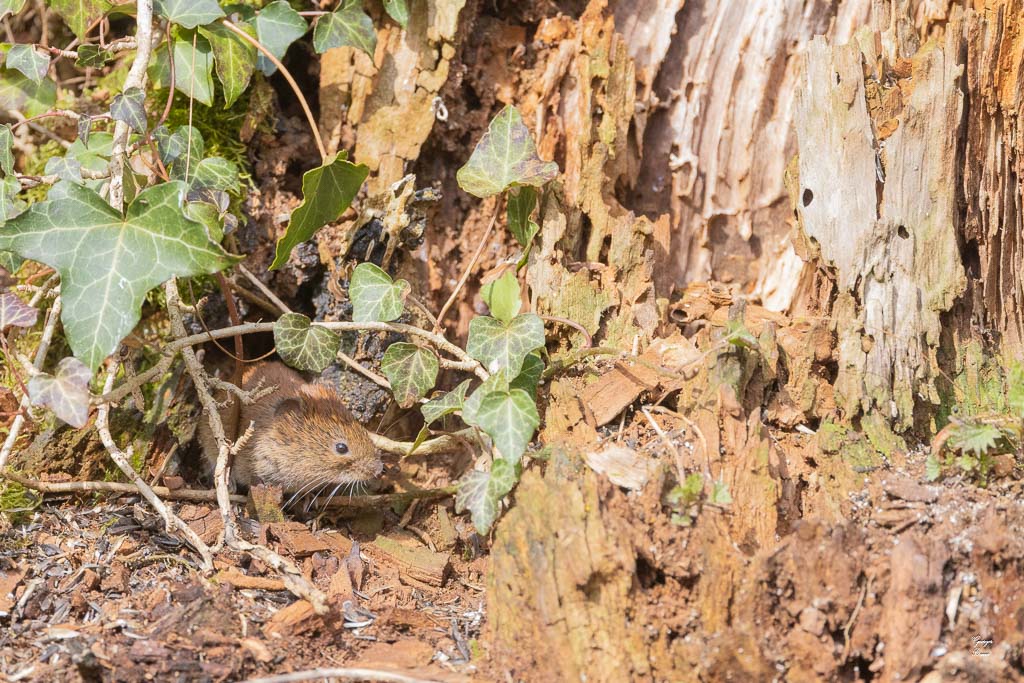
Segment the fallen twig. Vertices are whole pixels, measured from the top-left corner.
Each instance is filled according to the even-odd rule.
[[[134,484],[140,493],[164,520],[167,531],[172,532],[176,527],[189,543],[201,556],[204,570],[213,570],[213,559],[210,549],[197,533],[175,514],[167,506],[131,465],[131,446],[126,453],[118,447],[109,430],[108,421],[110,405],[105,403],[99,406],[96,425],[102,441],[111,457],[121,470]],[[105,389],[109,389],[112,384],[117,364],[112,362],[105,381]]]
[[[441,683],[435,679],[421,679],[397,673],[365,668],[323,668],[265,677],[247,679],[244,683],[292,683],[322,679],[340,679],[362,681],[372,681],[384,683]]]

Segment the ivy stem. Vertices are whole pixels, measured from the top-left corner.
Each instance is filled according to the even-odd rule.
[[[281,72],[295,93],[306,116],[323,163],[327,162],[328,154],[321,137],[316,120],[307,101],[297,83],[283,63],[267,49],[264,45],[227,19],[221,19],[222,24],[231,31],[252,45],[271,61]]]
[[[249,323],[188,336],[183,335],[163,348],[163,357],[156,365],[132,379],[123,383],[115,389],[94,400],[96,402],[116,402],[130,394],[134,386],[140,386],[167,371],[176,353],[194,345],[217,339],[255,333],[268,333],[273,331],[275,323]],[[340,331],[380,331],[419,336],[458,360],[444,363],[447,368],[471,372],[482,380],[486,380],[490,375],[478,361],[469,356],[466,352],[439,335],[415,326],[398,323],[337,321],[339,322],[313,322],[312,325]]]
[[[122,92],[135,88],[145,88],[148,67],[152,51],[153,7],[153,0],[137,0],[137,32],[136,36],[137,52],[124,83]],[[110,171],[110,179],[108,201],[115,210],[122,211],[124,196],[124,172],[126,161],[126,150],[131,129],[125,121],[115,121],[112,151],[109,165]]]
[[[489,241],[497,220],[501,204],[499,199],[496,203],[494,212],[490,222],[476,250],[456,286],[436,317],[434,328],[435,332],[441,331],[444,318],[447,312],[468,280],[485,246]]]

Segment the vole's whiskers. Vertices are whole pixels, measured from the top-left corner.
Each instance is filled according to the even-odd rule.
[[[322,481],[323,477],[320,477],[307,484],[304,485],[294,492],[287,502],[282,507],[282,511],[284,511],[294,502],[301,497],[304,491],[310,490],[315,486]]]
[[[339,482],[332,491],[322,506],[320,510],[326,510],[326,509],[337,492],[344,484],[344,482]]]
[[[310,499],[304,509],[304,513],[308,513],[314,503],[316,499],[322,492],[331,483],[328,481],[322,484],[316,491],[315,493],[311,494]]]

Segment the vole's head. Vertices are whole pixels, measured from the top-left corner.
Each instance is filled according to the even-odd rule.
[[[257,473],[264,481],[281,485],[287,490],[296,491],[304,487],[314,490],[321,484],[345,485],[367,482],[381,475],[383,465],[366,429],[347,410],[336,391],[324,384],[305,385],[296,395],[283,399],[276,405],[271,425],[258,439],[256,446],[261,455]]]

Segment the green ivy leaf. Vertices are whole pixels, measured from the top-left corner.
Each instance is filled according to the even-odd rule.
[[[694,503],[699,500],[703,490],[703,478],[700,474],[694,473],[687,476],[683,484],[675,486],[667,495],[667,501],[669,505],[676,506],[687,506]]]
[[[239,172],[236,164],[221,157],[209,157],[197,162],[193,159],[190,165],[181,159],[173,164],[170,176],[174,179],[181,180],[187,183],[191,191],[197,191],[201,189],[210,189],[228,192],[237,192],[240,188]]]
[[[113,3],[108,0],[49,0],[48,5],[64,19],[78,39],[84,40],[91,25],[97,20],[103,16],[113,7]]]
[[[498,515],[500,501],[511,491],[518,479],[516,465],[498,457],[492,463],[491,472],[470,471],[459,483],[455,499],[456,512],[469,511],[475,528],[480,535],[487,534]]]
[[[933,453],[929,453],[926,459],[925,468],[925,477],[928,482],[933,482],[939,479],[941,475],[941,463],[938,457]]]
[[[954,448],[966,453],[971,452],[979,455],[983,455],[994,449],[997,441],[1001,436],[999,429],[993,425],[984,423],[969,423],[965,422],[957,426],[951,435],[949,442]]]
[[[0,168],[6,176],[14,173],[15,161],[12,150],[13,146],[13,135],[10,125],[6,124],[0,124]]]
[[[536,405],[532,397],[521,389],[512,389],[507,392],[492,392],[483,397],[477,410],[475,418],[476,424],[488,434],[501,454],[512,462],[518,462],[529,443],[540,421]]]
[[[209,241],[202,226],[185,218],[180,205],[186,186],[175,180],[144,189],[129,206],[124,218],[95,192],[74,184],[60,183],[52,188],[46,200],[32,205],[27,212],[0,227],[0,249],[13,251],[22,257],[42,262],[60,272],[63,302],[62,323],[74,354],[94,370],[139,321],[142,302],[149,290],[170,278],[218,272],[237,260]]]
[[[139,133],[145,133],[148,128],[145,107],[145,92],[139,87],[130,87],[113,99],[111,106],[111,117],[116,121],[122,121],[128,124],[131,129]]]
[[[363,11],[360,0],[343,0],[336,11],[319,17],[314,28],[313,42],[315,51],[320,55],[330,49],[345,46],[350,46],[364,51],[373,58],[377,37],[371,18]]]
[[[27,207],[27,203],[18,197],[21,187],[20,183],[16,177],[12,175],[3,178],[0,182],[0,225],[4,221],[9,220],[22,213]]]
[[[174,133],[170,133],[166,126],[161,126],[154,130],[153,135],[157,142],[158,151],[164,164],[170,166],[180,160],[188,159],[192,163],[203,158],[205,151],[205,145],[202,134],[192,126],[182,125],[176,129]]]
[[[383,0],[384,8],[387,14],[403,28],[407,28],[410,15],[409,11],[408,0]]]
[[[113,59],[113,54],[109,51],[97,45],[89,44],[82,44],[77,49],[77,57],[75,63],[79,68],[101,68]]]
[[[509,191],[507,210],[508,226],[510,231],[521,246],[526,247],[532,242],[539,230],[539,226],[530,218],[536,206],[537,200],[537,192],[533,187],[527,186],[518,187]]]
[[[248,86],[256,65],[257,49],[220,23],[215,23],[199,29],[201,35],[207,38],[212,47],[217,76],[223,86],[225,102],[225,108],[230,108]],[[256,29],[243,22],[238,24],[238,28],[257,39]]]
[[[21,12],[27,0],[0,0],[0,21],[10,15],[15,15]]]
[[[45,78],[49,69],[50,59],[48,55],[44,55],[37,51],[33,45],[17,44],[11,47],[6,56],[6,67],[20,72],[31,81],[38,84]]]
[[[458,185],[467,192],[481,198],[485,198],[502,192],[515,185],[541,186],[558,175],[558,166],[553,162],[544,162],[538,157],[535,144],[517,109],[507,105],[489,124],[488,130],[477,144],[467,164],[457,171]]]
[[[4,69],[0,77],[0,110],[17,110],[27,117],[31,117],[48,112],[53,108],[56,102],[56,85],[51,79],[47,78],[38,83],[32,81],[16,70]]]
[[[369,171],[367,166],[354,164],[348,161],[342,153],[324,164],[304,173],[302,183],[303,201],[292,213],[286,232],[277,242],[275,257],[269,269],[278,269],[286,263],[294,247],[300,243],[309,240],[319,228],[339,218],[350,205],[358,192]]]
[[[535,397],[544,369],[544,363],[538,354],[535,352],[526,356],[521,370],[518,376],[509,383],[510,388],[518,388],[527,392],[531,397]]]
[[[88,145],[81,137],[72,143],[65,153],[64,157],[53,157],[47,160],[44,169],[45,173],[57,175],[62,179],[92,188],[98,191],[106,181],[101,179],[91,180],[83,180],[81,173],[83,169],[96,172],[105,170],[109,164],[109,158],[112,152],[113,134],[106,132],[98,132],[88,137]]]
[[[272,54],[278,59],[282,59],[293,42],[303,36],[309,28],[305,20],[284,0],[276,0],[262,9],[254,20],[258,40]],[[267,76],[272,75],[277,69],[276,65],[260,52],[257,56],[257,66]]]
[[[404,302],[410,288],[408,282],[400,279],[396,282],[383,270],[371,263],[361,263],[354,269],[349,286],[349,296],[353,306],[353,322],[390,322],[400,317],[404,309]]]
[[[466,379],[454,389],[428,401],[420,407],[426,424],[430,424],[447,415],[452,414],[462,409],[471,380]]]
[[[208,24],[226,15],[215,0],[155,0],[154,8],[157,13],[174,23],[189,29],[193,29],[200,25]]]
[[[212,49],[208,40],[204,37],[186,32],[173,42],[174,76],[174,84],[177,91],[207,106],[212,106],[214,93],[213,72],[214,63]],[[148,74],[155,88],[167,88],[171,81],[171,72],[166,50],[162,48],[156,52]],[[192,44],[193,35],[195,35],[195,49]]]
[[[408,342],[396,342],[387,347],[381,362],[381,370],[390,382],[395,399],[400,407],[409,408],[422,398],[434,387],[439,369],[438,357],[432,351]]]
[[[24,262],[25,260],[12,253],[7,251],[0,251],[0,267],[11,274],[15,274],[20,267]]]
[[[320,373],[334,361],[340,348],[341,338],[334,332],[326,328],[312,325],[308,317],[298,313],[288,313],[281,316],[274,325],[274,339],[278,354],[286,364],[301,371]]]
[[[496,280],[482,286],[481,291],[482,298],[488,307],[492,316],[503,322],[507,323],[517,316],[521,308],[520,287],[515,271],[510,269]]]
[[[713,483],[711,492],[708,499],[709,503],[720,505],[727,505],[732,504],[733,500],[729,491],[728,486],[724,481],[717,481]]]
[[[93,372],[75,357],[66,357],[59,362],[55,376],[43,373],[29,379],[28,386],[29,395],[33,404],[47,407],[63,421],[76,428],[83,428],[88,420],[89,404],[88,384]]]
[[[478,409],[484,397],[496,391],[508,391],[510,385],[504,370],[499,370],[491,375],[484,381],[465,399],[462,409],[462,418],[468,425],[479,426],[477,415]]]
[[[529,353],[544,346],[545,341],[543,321],[536,315],[528,313],[517,316],[507,323],[492,317],[478,316],[471,321],[469,327],[469,336],[466,350],[474,358],[483,363],[489,372],[493,373],[500,369],[505,369],[508,376],[515,377],[519,375],[525,358]]]
[[[0,297],[0,332],[12,326],[26,328],[31,327],[35,324],[38,317],[38,310],[26,304],[14,294],[9,292],[1,292]]]
[[[1024,421],[1024,363],[1019,362],[1015,362],[1011,365],[1007,383],[1007,403],[1009,408],[1015,416]]]

